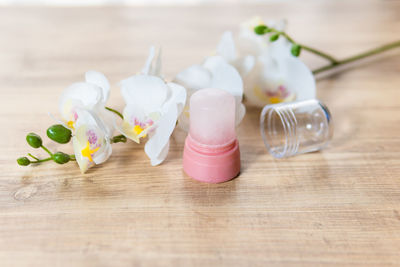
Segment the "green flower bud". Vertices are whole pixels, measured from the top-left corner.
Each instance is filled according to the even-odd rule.
[[[42,146],[42,140],[40,136],[34,133],[30,133],[26,136],[26,140],[29,145],[34,148],[38,148]]]
[[[21,157],[17,159],[17,163],[22,166],[27,166],[32,162],[26,157]]]
[[[301,50],[301,46],[297,44],[293,44],[291,48],[291,54],[296,57],[298,57],[300,54]]]
[[[71,130],[70,130],[62,125],[60,124],[50,126],[47,130],[47,136],[52,140],[59,143],[64,144],[68,143],[70,141],[72,134]]]
[[[267,26],[265,25],[259,25],[254,28],[254,32],[259,35],[262,35],[268,32],[267,30],[269,30]]]
[[[272,35],[271,34],[270,41],[272,42],[276,41],[276,39],[277,41],[280,35],[281,34],[277,33]]]
[[[111,139],[112,143],[116,143],[121,142],[126,143],[127,139],[124,135],[117,135],[119,136],[115,136]]]
[[[61,152],[56,152],[53,156],[54,161],[59,164],[63,164],[69,162],[70,160],[70,156],[68,154]]]

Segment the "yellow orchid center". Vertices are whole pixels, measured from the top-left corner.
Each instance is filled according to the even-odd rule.
[[[141,122],[136,118],[135,117],[133,129],[132,130],[135,135],[138,136],[146,129],[152,125],[153,125],[153,121],[150,119],[146,122],[145,123]],[[147,135],[146,133],[141,136],[141,137],[145,138]]]
[[[72,128],[73,130],[74,128],[74,126],[75,122],[73,121],[68,121],[67,123],[68,127]]]
[[[284,99],[282,99],[279,97],[271,97],[270,96],[269,101],[271,104],[275,104],[280,103],[284,101]]]
[[[135,125],[133,128],[133,132],[137,135],[139,135],[144,129],[139,125]]]
[[[88,158],[90,162],[93,162],[92,156],[95,152],[99,150],[99,147],[98,147],[94,149],[90,149],[90,144],[88,140],[86,146],[84,149],[81,150],[82,157],[83,156]]]
[[[292,93],[289,92],[285,86],[281,85],[278,86],[275,91],[265,91],[260,87],[256,84],[253,89],[253,91],[256,97],[257,97],[261,100],[266,103],[275,104],[283,102],[294,101],[296,98],[296,94]]]

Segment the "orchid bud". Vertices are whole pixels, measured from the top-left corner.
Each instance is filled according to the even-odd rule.
[[[69,162],[70,160],[70,156],[68,154],[61,152],[56,152],[53,156],[54,161],[59,164],[63,164]]]
[[[34,148],[38,148],[42,146],[42,140],[40,136],[34,133],[30,133],[26,136],[26,140],[29,145]]]
[[[267,26],[265,25],[259,25],[254,28],[254,32],[259,35],[262,35],[266,33],[267,31],[268,30],[269,30]]]
[[[278,40],[278,39],[280,35],[281,34],[277,33],[275,34],[270,37],[270,41],[273,42],[277,40]]]
[[[297,44],[293,44],[291,48],[291,54],[296,57],[298,57],[300,54],[301,50],[301,46]]]
[[[114,136],[111,141],[113,142],[111,143],[117,143],[121,142],[126,143],[127,139],[124,135],[117,135],[119,136]]]
[[[71,130],[67,129],[67,128],[60,124],[55,124],[57,125],[53,125],[47,129],[47,136],[52,140],[59,143],[64,144],[68,143],[70,141],[72,134]]]
[[[31,163],[29,159],[26,157],[21,157],[17,159],[17,163],[21,166],[27,166]]]

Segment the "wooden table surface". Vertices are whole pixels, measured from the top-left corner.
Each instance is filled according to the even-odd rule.
[[[151,167],[141,145],[131,143],[115,145],[113,154],[109,161],[82,175],[74,162],[63,166],[49,163],[34,167],[21,167],[16,164],[17,157],[33,151],[24,141],[26,133],[33,131],[45,136],[45,129],[54,122],[47,113],[58,113],[57,101],[62,90],[70,84],[83,79],[84,72],[92,68],[106,73],[113,86],[109,105],[121,110],[123,102],[117,85],[118,81],[139,71],[144,62],[150,44],[161,44],[163,48],[163,66],[165,77],[170,78],[180,70],[212,54],[222,32],[227,29],[236,30],[238,23],[256,14],[272,19],[287,18],[289,22],[289,33],[302,42],[325,50],[339,57],[345,57],[399,38],[400,20],[400,1],[353,1],[289,1],[252,5],[233,5],[169,7],[96,7],[90,8],[0,7],[0,124],[2,130],[0,136],[0,266],[7,266],[179,266],[356,265],[363,266],[398,265],[400,260],[400,50],[393,51],[317,79],[318,97],[330,107],[335,121],[334,139],[326,150],[277,161],[265,151],[259,132],[259,109],[250,108],[238,132],[242,155],[242,173],[237,179],[218,185],[203,184],[190,179],[182,171],[183,132],[175,132],[167,160],[161,166]],[[304,53],[303,58],[312,69],[325,63]],[[57,145],[44,138],[50,148],[72,152],[71,145]]]

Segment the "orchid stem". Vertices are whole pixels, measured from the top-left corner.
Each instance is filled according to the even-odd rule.
[[[40,159],[34,156],[30,153],[28,153],[28,157],[29,156],[36,160],[40,160]]]
[[[109,107],[105,107],[105,109],[114,113],[120,117],[122,119],[123,119],[123,115],[118,111]]]
[[[327,54],[316,49],[312,48],[311,47],[300,44],[301,48],[305,50],[315,54],[326,59],[330,61],[332,65],[334,65],[338,64],[339,60],[338,60],[331,56]]]
[[[38,159],[35,161],[31,161],[31,163],[39,163],[49,161],[54,159],[51,157],[47,157],[49,158],[41,159],[42,160]]]
[[[340,60],[335,63],[332,63],[328,65],[321,67],[317,69],[313,70],[313,74],[317,74],[334,68],[338,66],[350,63],[370,56],[375,55],[394,48],[400,47],[400,40],[395,42],[389,43],[384,45],[353,56]]]
[[[287,40],[293,44],[296,44],[305,50],[328,60],[331,64],[312,70],[313,74],[317,74],[334,68],[342,65],[357,61],[364,58],[375,55],[394,48],[400,47],[400,40],[386,44],[382,46],[366,51],[362,53],[351,56],[341,60],[339,60],[332,56],[326,53],[314,48],[295,42],[293,38],[292,38],[285,32],[277,30],[277,29],[264,26],[265,31],[256,34],[264,34],[269,32],[273,32],[277,35],[283,35]]]
[[[53,155],[50,151],[49,149],[42,145],[41,144],[41,148],[47,152],[50,156],[51,157],[53,157]]]
[[[333,64],[337,64],[339,61],[332,56],[326,53],[319,50],[296,42],[285,32],[279,31],[273,28],[269,28],[271,31],[283,36],[290,42],[293,44],[297,44],[301,46],[301,48],[310,52],[326,59],[332,63]]]

